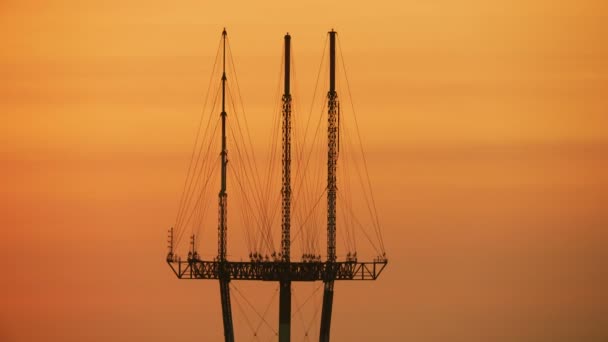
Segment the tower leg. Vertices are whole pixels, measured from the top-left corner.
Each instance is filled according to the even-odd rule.
[[[280,292],[279,315],[279,342],[290,342],[291,320],[291,281],[286,280],[280,282]]]
[[[321,322],[320,329],[320,342],[329,342],[330,336],[330,330],[332,310],[334,290],[334,282],[335,281],[331,280],[324,283],[324,290],[322,308]]]
[[[223,321],[224,330],[225,342],[234,342],[234,334],[232,318],[230,297],[229,286],[229,279],[219,279],[220,287],[221,301]]]

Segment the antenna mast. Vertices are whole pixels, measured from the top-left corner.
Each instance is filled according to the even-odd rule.
[[[320,341],[325,342],[329,341],[334,288],[336,253],[336,218],[337,170],[338,148],[337,144],[338,136],[338,127],[339,105],[337,95],[335,88],[335,43],[336,33],[333,29],[329,32],[330,40],[330,66],[329,81],[328,104],[328,158],[327,193],[328,212],[327,213],[327,267],[328,271],[324,280],[324,288],[320,332]]]
[[[279,342],[290,342],[291,314],[291,279],[289,273],[290,265],[290,220],[291,198],[291,173],[290,169],[291,165],[291,105],[290,82],[290,53],[291,37],[288,32],[284,38],[285,42],[284,63],[284,93],[282,99],[282,113],[283,117],[282,128],[282,139],[283,143],[282,160],[282,221],[282,258],[284,270],[281,274],[280,287],[279,320]]]
[[[221,301],[223,317],[224,333],[226,342],[234,342],[234,336],[229,289],[230,275],[226,268],[227,236],[227,204],[226,181],[227,156],[226,137],[226,120],[227,114],[225,108],[226,72],[226,41],[227,33],[225,28],[222,33],[223,53],[222,93],[222,109],[221,113],[222,133],[221,172],[221,188],[219,194],[219,200],[218,249],[219,277]]]

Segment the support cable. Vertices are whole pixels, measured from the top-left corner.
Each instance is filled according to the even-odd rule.
[[[203,160],[199,163],[203,149],[204,143],[202,139],[201,142],[194,167],[194,170],[188,174],[187,179],[188,186],[185,192],[185,197],[182,204],[179,215],[176,221],[175,225],[178,237],[176,241],[176,245],[180,243],[182,235],[187,227],[183,224],[184,214],[192,207],[190,206],[192,198],[200,180],[200,174],[204,166],[208,165],[208,161],[210,157],[210,149],[213,144],[210,144],[203,156]],[[203,136],[203,140],[207,134],[211,121],[212,117],[210,114]],[[216,103],[219,96],[219,92],[220,88],[218,87],[211,110],[215,108]],[[219,122],[217,119],[212,136],[214,138]],[[192,183],[196,178],[196,183]]]
[[[208,85],[203,107],[200,118],[194,145],[192,150],[186,178],[184,182],[183,188],[178,207],[178,210],[175,221],[178,222],[182,209],[183,211],[182,205],[186,191],[186,185],[188,181],[188,175],[190,175],[191,169],[193,163],[195,151],[197,150],[198,143],[201,129],[207,104],[208,99],[210,94],[211,86],[213,82],[213,77],[216,66],[220,55],[221,39],[219,40],[214,63]]]
[[[234,289],[248,305],[256,314],[271,331],[276,335],[278,332],[266,321],[265,317],[258,312],[255,308],[255,307],[238,288],[233,285],[232,284],[232,289]]]
[[[381,248],[384,254],[385,250],[382,236],[382,232],[380,226],[379,218],[377,214],[377,209],[369,175],[368,167],[367,162],[364,151],[361,137],[358,122],[354,108],[350,86],[347,74],[341,47],[340,48],[340,54],[345,76],[349,97],[353,114],[357,135],[359,141],[359,145],[363,161],[365,173],[367,181],[368,188],[371,194],[371,199],[374,212],[375,216],[374,215],[376,226],[379,232]],[[338,44],[340,47],[340,40],[338,40]]]

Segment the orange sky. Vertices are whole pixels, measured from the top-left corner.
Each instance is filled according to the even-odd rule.
[[[164,263],[166,228],[173,223],[207,83],[221,29],[227,27],[236,61],[240,85],[254,135],[268,134],[265,118],[273,100],[281,54],[282,37],[288,30],[293,36],[299,94],[303,104],[309,104],[326,32],[332,28],[338,30],[369,162],[390,260],[389,267],[377,283],[337,284],[331,335],[337,341],[400,340],[433,341],[599,341],[608,338],[608,276],[604,262],[608,259],[608,99],[608,5],[601,1],[384,1],[380,2],[323,1],[255,3],[127,1],[3,1],[0,5],[0,214],[4,235],[0,242],[0,341],[173,341],[220,340],[222,331],[217,283],[177,281]],[[237,338],[251,340],[245,320],[236,317]],[[272,296],[271,286],[262,296]]]

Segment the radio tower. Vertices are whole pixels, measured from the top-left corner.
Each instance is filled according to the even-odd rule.
[[[291,109],[290,76],[291,36],[287,33],[284,38],[285,57],[284,82],[284,93],[282,97],[282,203],[281,258],[277,260],[265,260],[246,262],[227,261],[227,207],[226,170],[227,162],[225,92],[227,79],[226,72],[226,29],[222,33],[223,68],[222,77],[222,102],[221,121],[222,125],[221,176],[221,187],[219,192],[218,255],[217,259],[209,261],[199,259],[193,239],[190,256],[184,261],[174,255],[173,230],[169,233],[169,252],[167,256],[168,264],[179,279],[214,279],[219,280],[225,342],[234,342],[234,334],[230,298],[230,280],[252,280],[280,282],[279,305],[279,342],[289,342],[291,337],[291,283],[301,281],[324,281],[324,287],[320,331],[320,342],[329,342],[334,289],[334,280],[376,280],[389,261],[382,255],[372,261],[360,262],[353,258],[349,258],[345,261],[338,261],[336,257],[336,210],[339,121],[339,104],[335,84],[336,65],[335,60],[336,34],[335,30],[329,31],[330,45],[330,67],[328,101],[327,222],[327,260],[292,261],[290,255],[291,179]]]

